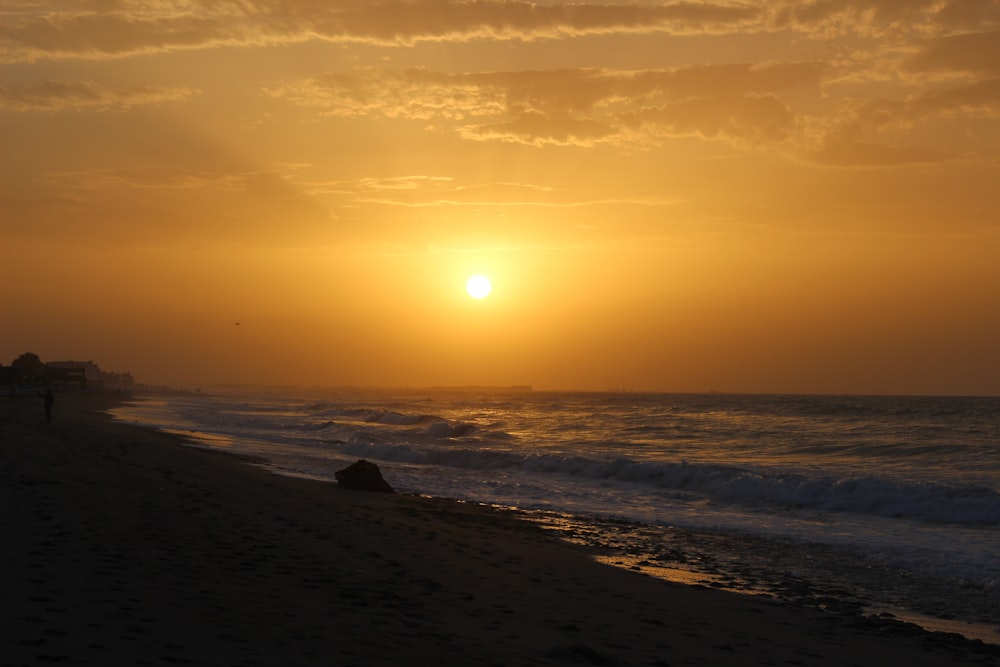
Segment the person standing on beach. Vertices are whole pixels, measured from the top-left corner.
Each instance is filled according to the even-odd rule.
[[[54,395],[51,389],[47,389],[44,394],[41,395],[43,399],[46,423],[50,423],[51,421],[52,408],[54,404]]]

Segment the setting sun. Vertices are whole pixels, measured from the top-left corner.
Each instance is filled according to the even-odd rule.
[[[466,290],[469,295],[476,299],[482,299],[488,296],[492,290],[492,284],[487,276],[477,274],[470,277],[466,283]]]
[[[1000,395],[1000,188],[999,0],[897,2],[590,0],[409,0],[405,2],[293,1],[0,2],[0,364],[29,351],[49,360],[91,359],[153,385],[237,384],[397,386],[529,385],[549,389],[816,393]]]

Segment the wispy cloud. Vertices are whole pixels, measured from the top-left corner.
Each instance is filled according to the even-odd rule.
[[[232,172],[170,168],[128,168],[122,167],[59,171],[49,173],[40,179],[50,187],[48,196],[2,198],[0,205],[13,215],[0,217],[0,236],[53,238],[75,243],[99,243],[109,238],[125,243],[183,244],[184,239],[223,240],[236,243],[283,240],[288,245],[330,236],[334,217],[327,206],[285,178],[267,171]]]
[[[0,85],[0,109],[8,109],[16,111],[52,111],[75,110],[120,111],[136,106],[159,104],[163,102],[183,100],[195,95],[198,91],[184,87],[137,86],[120,88],[109,88],[93,82],[85,81],[44,80]]]
[[[694,136],[706,139],[723,139],[738,145],[764,145],[773,146],[787,138],[794,128],[795,118],[789,107],[772,95],[728,95],[716,97],[686,100],[645,109],[637,113],[625,116],[626,123],[649,129],[656,136]]]
[[[228,42],[234,44],[246,40],[238,37],[246,34],[245,14],[233,3],[195,3],[183,1],[128,0],[70,3],[40,0],[29,10],[15,12],[0,23],[0,58],[7,62],[68,58],[96,59],[127,56],[167,50],[203,48]]]
[[[1000,29],[996,30],[964,33],[931,38],[918,42],[916,53],[904,61],[904,67],[912,71],[933,72],[953,72],[977,75],[987,74],[1000,77]]]
[[[826,137],[822,145],[816,150],[805,155],[806,160],[826,167],[861,168],[893,168],[933,164],[954,160],[957,156],[947,153],[913,145],[898,145],[861,140],[846,134],[833,134]]]
[[[903,2],[896,0],[808,0],[804,2],[791,0],[783,3],[763,3],[770,7],[772,28],[793,29],[818,37],[853,35],[880,37],[891,35],[927,35],[1000,24],[1000,4],[995,0],[910,0]]]
[[[267,93],[334,116],[375,116],[431,120],[449,123],[451,128],[467,139],[512,141],[530,144],[563,144],[592,145],[599,142],[644,143],[657,136],[693,135],[745,142],[781,139],[793,124],[793,113],[772,93],[794,89],[818,89],[824,67],[815,63],[787,63],[759,66],[736,64],[679,68],[669,70],[617,71],[590,69],[465,73],[449,73],[424,69],[359,71],[331,74],[271,88]]]
[[[824,118],[814,119],[817,130],[812,133],[812,146],[805,145],[803,155],[807,161],[836,167],[900,167],[940,163],[959,159],[986,162],[994,161],[995,148],[988,143],[972,140],[968,151],[964,154],[948,148],[950,140],[935,146],[921,146],[914,140],[915,132],[932,123],[950,123],[961,128],[962,135],[971,140],[975,137],[974,121],[978,119],[1000,119],[1000,79],[992,78],[954,84],[944,83],[898,98],[848,99]]]
[[[681,203],[679,198],[666,196],[594,198],[593,193],[574,191],[540,184],[508,182],[491,182],[477,183],[465,182],[455,177],[414,175],[389,178],[363,178],[351,180],[304,184],[305,188],[316,196],[326,195],[334,198],[344,205],[375,205],[418,208],[433,207],[528,207],[571,208],[611,204],[625,204],[639,206],[667,206]]]
[[[0,27],[0,58],[6,61],[30,61],[45,58],[108,58],[160,51],[231,45],[281,44],[317,40],[404,46],[426,41],[515,40],[559,39],[598,34],[670,33],[675,34],[729,32],[759,23],[760,11],[752,5],[728,2],[616,3],[545,3],[492,0],[399,0],[383,2],[352,0],[317,2],[310,0],[257,0],[201,2],[158,0],[109,0],[97,3],[40,2],[33,11],[12,12]]]

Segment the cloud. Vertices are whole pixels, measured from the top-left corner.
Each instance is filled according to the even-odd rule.
[[[538,2],[491,0],[391,0],[380,2],[361,0],[258,0],[195,2],[188,0],[108,0],[68,3],[57,0],[42,0],[32,3],[18,3],[0,10],[0,62],[64,58],[114,58],[154,52],[222,46],[251,46],[299,43],[314,40],[392,46],[411,46],[420,42],[519,41],[567,39],[592,35],[664,33],[673,35],[757,33],[767,30],[794,30],[815,37],[849,34],[866,36],[903,35],[929,36],[1000,26],[1000,2],[990,0],[813,0],[806,2],[615,2]]]
[[[502,182],[468,183],[454,177],[416,175],[387,178],[367,178],[313,184],[307,188],[316,195],[333,195],[343,206],[375,205],[418,208],[436,206],[459,207],[544,207],[572,208],[613,203],[640,206],[665,206],[679,203],[678,198],[666,196],[594,199],[592,192],[579,192],[530,183]]]
[[[425,69],[391,70],[368,69],[330,74],[268,89],[267,93],[328,115],[351,117],[371,116],[432,120],[470,140],[498,140],[536,145],[592,145],[603,142],[646,142],[650,136],[637,136],[641,128],[656,136],[683,135],[730,139],[746,144],[783,138],[794,120],[792,111],[773,94],[794,89],[817,90],[826,67],[819,63],[805,62],[764,65],[734,64],[686,67],[666,70],[618,71],[599,69],[571,69],[468,73],[450,73]]]
[[[353,3],[334,10],[315,10],[316,5],[306,4],[311,10],[298,15],[309,20],[320,37],[384,44],[411,44],[418,41],[464,41],[480,38],[507,40],[555,39],[597,34],[622,34],[660,32],[678,34],[732,31],[757,20],[758,12],[753,6],[723,2],[626,3],[591,3],[557,2],[549,4],[530,2],[421,0],[414,2]],[[287,6],[301,9],[301,3],[290,2]]]
[[[133,55],[158,51],[212,46],[224,42],[239,42],[240,27],[226,21],[223,13],[212,14],[204,9],[196,9],[188,3],[107,3],[111,6],[105,11],[82,9],[75,4],[50,2],[37,12],[9,16],[0,26],[0,58],[7,62],[33,61],[45,58],[102,58]]]
[[[902,140],[919,126],[931,120],[959,116],[966,118],[1000,118],[1000,78],[969,82],[955,86],[941,86],[901,99],[880,98],[846,103],[845,108],[840,117],[831,116],[821,133],[831,135],[849,135],[858,140],[864,137],[878,136],[883,141],[890,137]]]
[[[133,188],[165,188],[174,189],[197,188],[220,188],[228,190],[246,189],[246,182],[260,176],[256,173],[226,173],[162,167],[148,168],[93,169],[49,174],[45,179],[50,183],[64,187],[87,190],[98,189],[110,189],[122,187]]]
[[[959,113],[1000,117],[1000,78],[993,78],[927,92],[908,100],[907,107],[915,113],[923,115],[941,115]]]
[[[197,94],[196,90],[184,87],[170,87],[138,86],[110,89],[93,82],[83,81],[44,80],[13,84],[0,85],[0,109],[8,109],[16,111],[52,111],[75,110],[120,111],[136,106],[158,104],[163,102],[183,100]]]
[[[45,180],[51,196],[21,197],[9,196],[0,203],[10,215],[0,216],[0,237],[35,237],[83,244],[108,242],[174,244],[197,239],[233,243],[265,242],[292,245],[330,239],[337,233],[333,217],[327,206],[288,180],[268,172],[215,172],[164,168],[94,169],[49,174]]]
[[[597,120],[574,118],[566,113],[542,113],[535,111],[525,111],[513,119],[499,123],[468,126],[461,128],[463,138],[477,140],[496,140],[540,146],[549,144],[556,145],[566,145],[589,146],[619,135],[620,131],[608,124]]]
[[[937,4],[935,0],[911,0],[905,3],[894,0],[811,0],[806,2],[791,2],[780,5],[775,11],[774,26],[780,28],[794,28],[811,32],[818,30],[825,34],[862,33],[879,33],[902,21],[912,23],[915,18],[927,14]]]
[[[776,29],[793,29],[818,37],[829,37],[849,34],[871,37],[942,34],[954,31],[962,31],[1000,23],[1000,3],[995,0],[862,0],[810,0],[805,2],[793,1],[772,5],[771,26]]]
[[[724,139],[738,145],[771,145],[787,138],[794,127],[795,116],[785,104],[772,95],[729,95],[707,99],[694,99],[645,109],[636,113],[624,116],[626,124],[648,128],[655,134],[662,136],[695,136],[707,139]]]
[[[194,2],[187,0],[106,0],[68,3],[57,0],[40,0],[34,3],[19,3],[0,11],[0,63],[65,58],[104,59],[167,51],[228,46],[242,47],[291,44],[317,40],[385,46],[411,46],[422,42],[517,41],[555,40],[597,35],[661,34],[672,35],[761,33],[770,30],[793,30],[814,38],[846,34],[873,37],[932,37],[1000,27],[1000,0],[813,0],[806,2],[737,2],[722,0],[711,2],[537,2],[494,0],[390,0],[382,2],[363,0],[257,0]]]
[[[894,168],[935,164],[955,160],[956,155],[911,145],[895,145],[861,140],[843,133],[829,135],[819,149],[806,154],[806,160],[821,166],[855,168]]]
[[[1000,77],[1000,30],[950,35],[925,40],[919,43],[917,52],[902,63],[906,69],[919,72],[957,72],[973,74],[987,74]]]
[[[1000,119],[1000,77],[963,82],[956,85],[938,84],[901,98],[848,99],[842,102],[840,110],[811,119],[812,139],[803,130],[803,143],[810,142],[813,147],[802,150],[806,162],[840,167],[899,167],[933,164],[956,160],[994,161],[995,145],[989,139],[989,129],[978,142],[975,136],[976,124],[965,122],[971,119]],[[951,131],[959,134],[961,140],[942,132],[942,123],[951,122]],[[913,139],[919,135],[936,147],[916,145]],[[955,148],[964,143],[965,149]]]
[[[85,4],[50,1],[38,3],[36,11],[9,12],[0,26],[0,58],[4,61],[31,61],[46,58],[108,58],[160,51],[228,45],[283,44],[316,40],[402,46],[424,41],[515,40],[561,39],[594,34],[627,34],[661,32],[675,34],[731,32],[759,22],[759,11],[751,5],[726,2],[619,3],[569,2],[543,3],[494,0],[398,0],[383,2],[352,0],[317,2],[313,0],[253,0],[195,3],[182,0],[125,0]]]
[[[1000,0],[951,0],[941,4],[937,10],[935,16],[939,24],[947,29],[967,31],[972,30],[979,30],[987,26],[997,26],[1000,22]]]
[[[372,115],[394,118],[428,119],[437,117],[460,119],[467,116],[489,115],[501,111],[504,105],[501,92],[481,85],[486,75],[476,74],[453,74],[418,69],[402,70],[381,70],[368,68],[352,72],[329,74],[265,90],[271,96],[286,99],[298,105],[318,108],[325,115],[360,117]]]
[[[453,187],[454,177],[416,176],[401,176],[382,178],[366,177],[350,182],[349,189],[358,192],[415,192],[440,189]]]
[[[735,63],[682,67],[669,70],[657,70],[641,72],[630,76],[634,83],[627,88],[638,88],[640,92],[664,92],[676,97],[706,97],[735,94],[755,94],[770,93],[800,88],[815,89],[819,86],[827,68],[825,64],[817,62],[789,62],[754,65],[743,63]]]

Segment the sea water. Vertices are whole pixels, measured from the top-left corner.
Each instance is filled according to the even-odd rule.
[[[607,562],[667,578],[773,597],[828,609],[891,614],[935,630],[947,630],[1000,644],[1000,398],[606,393],[549,392],[494,389],[230,389],[145,398],[114,411],[118,419],[184,433],[201,445],[254,455],[278,473],[332,480],[336,471],[362,458],[376,463],[397,491],[490,504],[515,510],[571,540],[594,546]]]

